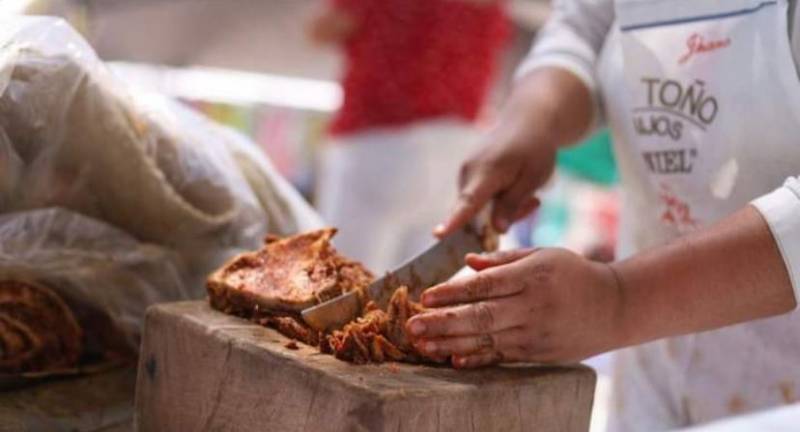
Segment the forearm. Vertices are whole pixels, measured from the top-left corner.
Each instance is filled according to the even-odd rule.
[[[632,345],[660,338],[708,330],[789,312],[796,306],[792,285],[780,252],[767,224],[759,212],[753,206],[748,206],[714,226],[694,233],[665,246],[641,253],[629,259],[612,265],[618,277],[621,297],[621,345]]]
[[[585,84],[569,71],[556,67],[543,67],[527,74],[517,82],[505,107],[499,127],[504,128],[518,136],[520,140],[528,142],[547,142],[559,148],[573,143],[585,135],[592,123],[594,111],[592,96]]]

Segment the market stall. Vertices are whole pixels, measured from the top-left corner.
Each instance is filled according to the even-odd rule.
[[[45,89],[32,95],[47,101],[40,106],[64,112],[84,122],[55,134],[53,146],[61,148],[64,131],[68,145],[93,156],[93,166],[110,165],[106,173],[86,174],[79,164],[61,172],[79,173],[67,195],[56,197],[26,196],[18,202],[16,192],[2,196],[3,212],[40,210],[56,203],[78,214],[48,216],[51,220],[52,238],[81,224],[98,223],[101,234],[77,239],[79,251],[113,237],[111,249],[98,248],[96,261],[124,262],[144,247],[143,258],[135,258],[123,270],[160,287],[125,315],[125,335],[136,350],[144,307],[166,301],[202,298],[204,276],[235,251],[255,248],[265,233],[290,234],[318,227],[322,222],[300,196],[313,201],[319,153],[331,115],[342,103],[341,89],[335,82],[337,60],[331,53],[299,46],[297,29],[288,30],[287,42],[275,36],[302,17],[307,7],[242,2],[241,8],[201,2],[142,3],[69,1],[18,3],[16,12],[60,14],[82,33],[93,48],[85,44],[62,23],[54,24],[46,41],[37,40],[35,27],[15,35],[7,25],[1,37],[45,44],[46,57],[4,58],[13,86],[18,63],[40,64],[60,55],[68,59],[64,68],[39,75],[40,84],[57,82],[62,89],[86,79],[102,83],[79,89],[76,97],[91,101],[84,107]],[[321,360],[306,347],[287,349],[288,340],[276,333],[208,309],[202,302],[156,308],[151,316],[140,362],[138,410],[141,430],[193,430],[196,411],[180,404],[168,413],[155,411],[175,394],[196,393],[205,405],[219,388],[210,383],[191,379],[192,374],[220,377],[228,373],[211,356],[194,370],[181,367],[199,350],[220,353],[228,346],[238,347],[230,355],[248,364],[237,379],[254,385],[252,404],[271,403],[294,418],[316,393],[297,393],[293,406],[281,408],[280,400],[266,401],[257,387],[289,385],[265,380],[255,370],[286,367],[285,373],[298,379],[290,385],[305,388],[302,376],[320,374],[322,385],[333,389],[317,403],[334,404],[352,390],[339,376],[350,367],[332,359]],[[471,421],[483,430],[507,427],[549,427],[553,430],[587,430],[594,396],[594,374],[586,367],[494,369],[468,376],[427,366],[368,366],[348,379],[365,382],[363,394],[335,409],[346,410],[368,409],[377,400],[386,405],[387,417],[368,416],[352,421],[387,428],[410,410],[421,412],[410,428],[429,424],[435,416],[495,403],[507,418],[498,424],[493,410],[482,409]],[[0,417],[24,430],[129,430],[132,416],[132,368],[129,360],[126,368],[93,369],[82,366],[48,376],[31,375],[6,381],[13,390],[0,398]],[[563,171],[550,187],[542,213],[519,224],[505,242],[515,245],[561,245],[608,259],[616,215],[613,166],[595,169],[582,166],[579,152],[562,160]],[[121,142],[138,132],[146,143],[176,140],[177,154],[156,154],[155,158],[166,167],[163,176],[174,183],[189,182],[178,191],[200,210],[228,214],[214,205],[229,199],[231,218],[222,222],[184,207],[149,191],[144,173],[125,179],[128,164],[136,164],[141,152],[101,151],[103,142]],[[521,33],[537,28],[548,8],[519,1],[514,7]],[[109,109],[134,120],[124,134],[106,130],[93,134],[93,127],[103,125]],[[60,280],[72,278],[75,268],[59,264],[45,276],[42,264],[37,277],[50,277],[57,293],[65,292]],[[214,424],[227,421],[214,412],[233,413],[242,400],[222,398],[203,418]],[[36,127],[33,121],[18,130],[3,124],[17,148]],[[242,31],[223,34],[206,31],[213,20],[237,22]],[[434,411],[422,410],[428,390],[437,397],[457,400]],[[163,352],[168,343],[157,338],[173,334],[187,343],[177,352]],[[181,171],[181,165],[199,161],[204,172],[199,179]],[[528,42],[523,42],[504,60],[506,76]],[[109,103],[106,95],[131,94],[132,106]],[[192,189],[190,181],[203,181],[202,190],[220,193],[213,201]],[[607,136],[602,135],[588,145],[601,153],[608,148]],[[98,148],[81,148],[78,136],[92,136]],[[54,41],[72,40],[79,53],[62,50]],[[163,382],[165,369],[190,374]],[[247,15],[260,23],[267,17],[276,25],[241,24]],[[510,401],[536,412],[530,415],[510,410]],[[68,194],[85,189],[85,181],[92,185],[87,199]],[[61,127],[56,114],[44,113],[52,129]],[[170,281],[148,281],[148,271],[161,277],[175,274]],[[17,247],[50,240],[17,238]],[[451,425],[465,426],[466,419],[450,416]],[[113,285],[122,275],[107,279],[90,279]],[[212,253],[205,253],[204,241],[216,244]],[[52,255],[42,255],[40,263],[53,263]],[[494,90],[498,99],[505,89],[499,83]],[[223,327],[188,325],[203,321]],[[142,193],[129,199],[125,194],[131,189]],[[489,394],[476,390],[485,385],[493,389]],[[207,118],[231,128],[224,129],[208,122]],[[503,399],[506,393],[517,395],[514,401]],[[176,421],[167,425],[158,422],[169,417]],[[151,184],[157,192],[161,174]],[[579,202],[564,199],[581,194]],[[60,76],[77,65],[77,72]],[[491,122],[492,107],[483,123]],[[93,57],[97,50],[105,63]]]

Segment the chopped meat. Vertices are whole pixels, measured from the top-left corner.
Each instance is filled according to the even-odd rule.
[[[340,255],[331,244],[331,239],[336,233],[336,229],[328,228],[282,239],[268,238],[264,246],[258,251],[239,255],[209,277],[207,287],[212,306],[225,312],[245,316],[258,315],[259,309],[296,314],[308,307],[354,289],[363,289],[374,277],[363,266]]]
[[[416,350],[410,341],[405,329],[405,324],[408,319],[423,310],[421,305],[409,301],[407,287],[400,287],[394,293],[389,303],[386,311],[377,309],[372,302],[365,308],[368,312],[345,326],[342,330],[338,330],[327,336],[323,343],[328,345],[324,350],[343,360],[350,361],[357,364],[372,362],[397,361],[416,363],[424,361],[436,361],[424,357]]]
[[[373,279],[372,274],[361,265],[340,255],[330,243],[337,230],[329,228],[285,238],[268,236],[260,250],[242,254],[234,258],[209,277],[207,284],[210,304],[216,309],[252,320],[262,325],[273,327],[286,336],[313,346],[319,345],[320,335],[302,320],[299,313],[305,308],[352,290],[363,290]]]
[[[389,340],[400,349],[407,352],[412,352],[412,345],[406,332],[405,325],[409,318],[425,310],[419,303],[411,302],[408,298],[408,290],[404,288],[396,290],[388,305],[387,309],[389,325],[386,333]]]
[[[47,287],[17,280],[0,280],[0,373],[14,373],[55,371],[75,367],[80,359],[83,349],[83,332],[71,310],[59,296]]]
[[[357,364],[373,362],[398,361],[417,363],[439,361],[422,356],[414,347],[405,331],[405,321],[424,310],[422,306],[409,300],[407,287],[401,287],[396,290],[385,311],[380,309],[372,302],[366,303],[360,316],[340,330],[327,334],[322,334],[310,328],[300,317],[300,312],[305,308],[352,290],[362,292],[374,278],[362,265],[338,254],[329,241],[335,233],[335,229],[324,229],[283,239],[268,237],[260,251],[239,255],[209,277],[208,292],[211,306],[224,312],[240,316],[276,329],[286,336],[312,346],[317,346],[323,352]]]
[[[291,316],[279,316],[271,317],[267,316],[257,320],[258,324],[274,328],[284,335],[293,339],[298,340],[308,345],[315,346],[319,344],[320,337],[319,333],[308,326],[299,318]]]

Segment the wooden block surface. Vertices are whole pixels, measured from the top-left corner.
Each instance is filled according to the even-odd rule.
[[[132,431],[134,386],[137,372],[132,368],[123,368],[91,375],[69,378],[61,378],[10,391],[0,392],[0,432],[83,432]]]
[[[473,371],[459,371],[446,367],[394,364],[356,366],[338,360],[301,344],[297,350],[286,348],[289,340],[275,331],[210,309],[204,301],[157,305],[149,310],[145,325],[136,396],[136,422],[140,432],[203,431],[278,431],[285,432],[318,431],[493,431],[584,432],[588,430],[595,380],[594,372],[583,366],[552,368],[525,366],[494,367]]]

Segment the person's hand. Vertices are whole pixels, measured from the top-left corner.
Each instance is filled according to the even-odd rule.
[[[593,117],[592,95],[583,82],[571,73],[558,67],[546,67],[535,70],[519,80],[515,86],[496,127],[486,138],[478,153],[463,164],[459,177],[459,195],[454,209],[447,220],[434,229],[434,234],[441,238],[455,231],[470,221],[489,203],[493,203],[491,221],[495,231],[505,232],[513,222],[525,216],[538,206],[538,201],[532,194],[550,178],[554,169],[556,152],[559,147],[575,142],[587,132]]]
[[[423,305],[433,309],[410,319],[406,325],[418,350],[431,357],[451,357],[454,367],[472,368],[500,362],[523,362],[552,363],[576,361],[624,345],[626,341],[623,325],[623,298],[619,284],[611,267],[590,261],[574,253],[560,249],[529,249],[481,255],[468,255],[467,262],[479,273],[444,283],[426,290],[421,297]]]
[[[477,152],[462,165],[458,179],[459,193],[456,204],[448,221],[437,227],[434,233],[440,237],[445,236],[471,220],[484,206],[493,201],[491,221],[493,228],[502,233],[506,232],[512,223],[524,217],[536,208],[540,202],[533,195],[534,191],[543,185],[552,174],[555,164],[556,145],[544,136],[535,134],[521,126],[501,125],[487,136]]]

